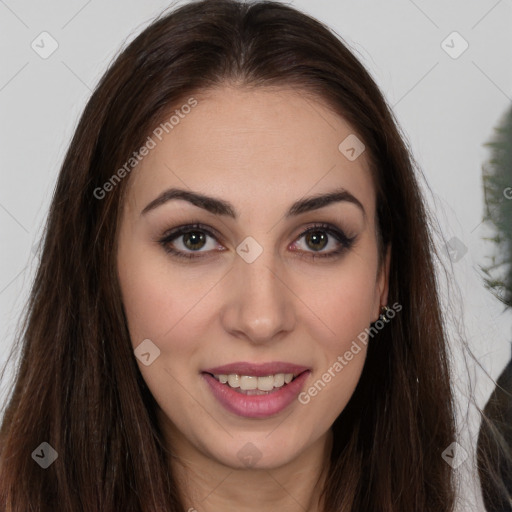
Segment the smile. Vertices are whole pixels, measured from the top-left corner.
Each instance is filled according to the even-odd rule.
[[[267,418],[278,414],[290,406],[297,397],[304,387],[305,382],[311,373],[309,368],[292,364],[275,362],[256,365],[249,363],[235,363],[206,370],[200,373],[207,383],[209,391],[220,405],[231,413],[248,418]]]
[[[239,392],[248,395],[258,395],[267,394],[275,389],[279,389],[288,384],[296,377],[291,373],[278,373],[278,374],[260,377],[234,374],[224,375],[222,374],[212,376],[221,383],[225,384]]]

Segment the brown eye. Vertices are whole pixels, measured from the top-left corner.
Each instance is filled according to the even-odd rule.
[[[357,236],[350,237],[346,236],[345,233],[335,226],[328,224],[317,224],[304,230],[293,245],[293,250],[305,257],[316,258],[326,258],[340,256],[351,247]]]
[[[168,232],[158,241],[166,252],[176,256],[190,259],[194,258],[205,257],[207,253],[211,253],[214,251],[219,251],[221,246],[217,242],[218,237],[201,224],[195,224],[178,227]]]
[[[316,251],[324,249],[328,242],[328,236],[324,232],[320,231],[311,231],[305,235],[305,240],[308,247]]]
[[[187,249],[193,250],[197,250],[202,248],[206,241],[206,237],[204,233],[197,231],[190,231],[190,232],[183,234],[183,243]]]

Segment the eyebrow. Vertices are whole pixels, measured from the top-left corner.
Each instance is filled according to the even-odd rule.
[[[223,200],[198,193],[176,188],[171,188],[166,190],[153,200],[142,210],[141,216],[172,200],[180,199],[188,202],[196,206],[216,215],[228,216],[234,219],[238,218],[238,211],[228,202]],[[301,199],[293,203],[285,215],[286,218],[322,208],[334,203],[343,202],[348,202],[353,204],[360,208],[365,218],[367,214],[362,204],[356,197],[346,190],[342,188],[338,188],[328,193],[315,195]]]

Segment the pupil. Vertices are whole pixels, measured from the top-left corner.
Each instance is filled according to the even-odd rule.
[[[306,243],[311,246],[309,247],[316,250],[321,249],[323,249],[326,245],[327,241],[327,237],[324,232],[318,231],[313,231],[315,232],[311,232],[306,235]],[[319,247],[315,247],[310,245],[310,242],[313,242],[314,245],[318,244],[322,245]]]
[[[184,242],[188,249],[199,249],[203,246],[205,241],[205,237],[204,233],[196,232],[190,232],[183,235],[184,237]],[[196,246],[199,245],[199,247]]]

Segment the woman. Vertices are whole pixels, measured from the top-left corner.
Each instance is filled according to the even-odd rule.
[[[444,332],[434,274],[432,240],[412,161],[385,101],[371,77],[341,41],[316,20],[277,2],[204,1],[190,3],[155,21],[126,48],[103,77],[85,109],[59,174],[24,332],[21,365],[0,432],[0,491],[2,510],[181,511],[241,510],[338,511],[452,511],[455,503],[454,472],[442,455],[455,440],[454,416]]]

